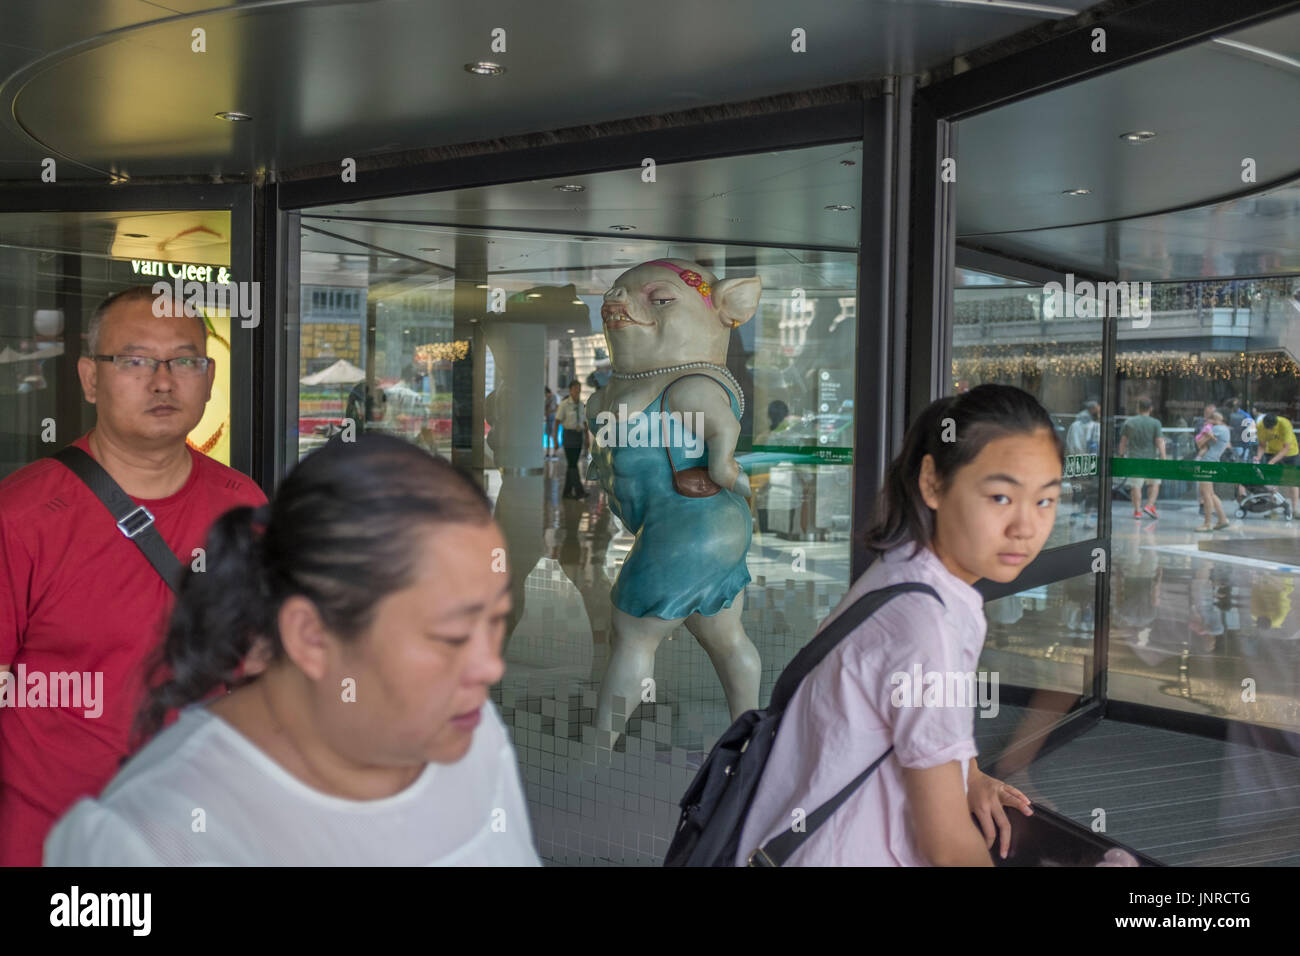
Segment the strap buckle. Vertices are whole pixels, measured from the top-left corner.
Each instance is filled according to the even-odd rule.
[[[153,514],[142,505],[117,522],[117,526],[124,536],[129,539],[133,539],[137,535],[153,525],[155,519]]]
[[[765,851],[765,847],[760,847],[750,854],[747,863],[748,867],[760,867],[771,868],[777,866],[776,862],[771,859]]]

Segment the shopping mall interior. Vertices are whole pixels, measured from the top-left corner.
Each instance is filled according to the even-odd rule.
[[[758,311],[731,332],[726,365],[745,393],[737,457],[754,491],[743,626],[762,658],[760,699],[869,562],[858,537],[909,422],[929,400],[993,382],[1025,388],[1049,410],[1070,456],[1055,525],[1041,556],[1010,586],[980,581],[989,631],[979,667],[998,676],[997,700],[974,718],[980,763],[1082,834],[1101,833],[1158,865],[1300,865],[1300,469],[1258,432],[1265,420],[1300,421],[1300,4],[1251,0],[821,2],[685,4],[530,3],[61,0],[6,13],[0,65],[0,478],[54,451],[95,424],[75,370],[89,317],[104,296],[131,285],[198,276],[253,292],[205,315],[218,382],[190,444],[273,489],[296,463],[353,421],[443,455],[481,480],[506,539],[515,582],[502,679],[491,695],[513,737],[539,855],[548,865],[660,865],[677,824],[680,798],[732,716],[711,660],[683,626],[657,651],[654,700],[616,700],[617,746],[600,747],[594,714],[614,638],[610,592],[635,541],[581,460],[584,497],[566,495],[562,431],[548,420],[546,395],[596,394],[613,373],[600,306],[617,277],[647,259],[688,259],[721,276],[759,276]],[[1158,461],[1128,455],[1128,422],[1146,413],[1160,422],[1165,446]],[[1208,463],[1196,436],[1221,414],[1234,454]]]

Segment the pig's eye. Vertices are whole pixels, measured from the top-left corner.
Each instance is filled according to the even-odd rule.
[[[672,298],[660,298],[652,297],[651,302],[672,302],[676,300]]]

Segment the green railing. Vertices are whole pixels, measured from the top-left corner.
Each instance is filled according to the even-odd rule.
[[[1111,458],[1112,474],[1116,477],[1134,477],[1247,485],[1300,486],[1300,467],[1288,465],[1274,465],[1243,462],[1219,462],[1199,460],[1163,460],[1139,458]]]

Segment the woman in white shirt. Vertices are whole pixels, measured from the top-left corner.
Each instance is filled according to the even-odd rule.
[[[153,734],[175,707],[181,717],[132,758],[96,800],[82,799],[55,827],[44,846],[46,865],[538,865],[512,744],[487,692],[505,673],[501,649],[511,596],[503,541],[481,489],[449,463],[391,436],[362,434],[354,442],[333,441],[295,466],[268,507],[233,509],[208,534],[204,572],[186,574],[161,655],[167,679],[155,687],[139,719],[141,735]]]
[[[939,675],[941,689],[957,685],[948,677],[974,677],[987,626],[976,580],[1012,582],[1038,555],[1054,523],[1063,474],[1063,445],[1046,410],[1028,393],[1009,386],[984,385],[928,405],[909,430],[899,457],[891,463],[867,543],[878,558],[855,583],[822,627],[869,591],[910,580],[930,585],[942,599],[915,592],[895,597],[843,640],[802,682],[786,711],[744,825],[736,864],[745,865],[750,853],[824,804],[892,746],[893,752],[789,859],[786,865],[991,865],[991,848],[1005,856],[1011,835],[1004,805],[1032,814],[1024,793],[978,770],[973,730],[974,711],[997,700],[949,699],[947,692],[930,696],[931,675]]]

